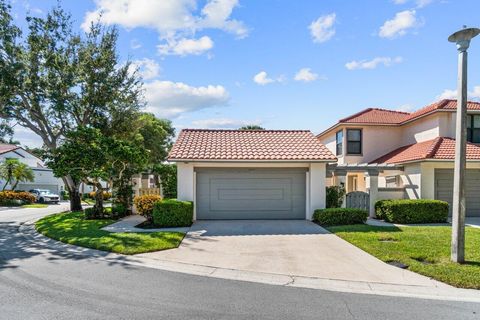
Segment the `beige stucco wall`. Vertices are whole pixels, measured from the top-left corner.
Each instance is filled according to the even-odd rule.
[[[454,165],[453,161],[425,161],[423,162],[413,163],[404,165],[405,170],[403,175],[401,176],[406,188],[406,194],[409,199],[435,199],[435,169],[453,169]],[[467,162],[467,169],[480,169],[480,162]]]
[[[315,209],[325,208],[326,202],[325,196],[326,176],[326,163],[322,162],[317,163],[295,162],[267,162],[265,163],[255,162],[177,162],[177,196],[179,200],[190,201],[195,202],[196,189],[196,181],[195,168],[203,167],[220,168],[242,168],[246,167],[257,168],[308,168],[306,180],[306,184],[307,193],[305,218],[310,220]],[[196,217],[196,212],[194,212],[194,220]]]

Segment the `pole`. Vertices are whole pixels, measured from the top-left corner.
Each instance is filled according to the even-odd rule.
[[[468,56],[467,49],[469,45],[469,41],[462,41],[462,43],[458,43],[458,89],[456,119],[456,135],[455,154],[453,195],[452,218],[452,237],[451,258],[453,262],[464,263],[465,231],[465,185],[466,153],[466,137],[467,89],[467,60]]]

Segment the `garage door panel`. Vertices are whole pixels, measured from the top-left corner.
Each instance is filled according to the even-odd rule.
[[[465,188],[466,194],[466,216],[480,216],[480,170],[474,169],[467,169],[466,174]],[[453,200],[453,178],[454,174],[452,169],[435,169],[435,199],[442,200],[448,202],[450,206],[450,216],[451,214],[451,208]]]
[[[206,169],[197,171],[197,219],[305,219],[305,199],[306,195],[305,176],[305,169],[227,169]]]

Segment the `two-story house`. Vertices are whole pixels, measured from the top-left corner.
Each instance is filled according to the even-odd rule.
[[[341,120],[317,136],[320,141],[337,156],[339,165],[361,166],[360,164],[373,166],[377,165],[396,164],[395,170],[383,170],[378,178],[378,186],[387,195],[389,189],[397,191],[390,193],[393,197],[400,197],[412,199],[439,199],[451,203],[453,196],[453,173],[455,140],[456,100],[441,100],[412,113],[373,108],[369,108]],[[468,102],[468,126],[466,207],[468,216],[480,216],[480,144],[480,102]],[[368,190],[370,184],[368,175],[357,170],[348,173],[342,182],[346,188],[347,192]],[[330,178],[329,184],[339,184],[338,179],[334,176]]]
[[[0,162],[14,158],[27,165],[33,170],[35,177],[33,182],[18,183],[17,190],[23,190],[27,191],[31,189],[46,189],[52,191],[50,192],[58,193],[62,191],[64,187],[62,180],[54,177],[52,170],[46,167],[41,159],[27,151],[22,147],[10,144],[0,144]],[[0,179],[0,188],[3,188],[5,181]],[[11,186],[7,186],[8,190]]]

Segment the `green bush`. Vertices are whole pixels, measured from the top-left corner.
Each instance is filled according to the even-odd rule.
[[[346,192],[344,186],[328,186],[330,187],[326,187],[326,208],[339,208],[342,206],[344,197]]]
[[[162,201],[158,201],[154,204],[153,215],[153,220],[154,224],[163,227],[186,227],[191,225],[193,221],[193,202],[185,201],[181,201],[174,199],[167,199]]]
[[[393,201],[392,199],[389,199],[385,200],[379,200],[376,202],[374,207],[375,209],[376,218],[378,219],[385,220],[385,204],[391,201]]]
[[[173,199],[177,197],[177,168],[176,164],[168,164],[162,163],[154,166],[153,171],[159,175],[160,179],[164,198]]]
[[[123,217],[127,215],[127,211],[128,211],[124,204],[120,203],[115,203],[113,204],[112,205],[112,211],[114,215],[118,216]]]
[[[60,196],[61,194],[61,199],[64,200],[70,200],[70,196],[68,191],[64,190],[62,190]]]
[[[326,209],[319,209],[315,210],[313,216],[313,220],[319,224],[324,226],[343,225],[358,224],[362,224],[366,221],[369,213],[365,210],[353,208],[328,208]]]
[[[409,224],[434,223],[443,223],[447,221],[449,207],[447,202],[436,200],[422,199],[416,200],[403,199],[399,200],[390,200],[382,202],[378,207],[380,214],[386,221],[394,223]]]

